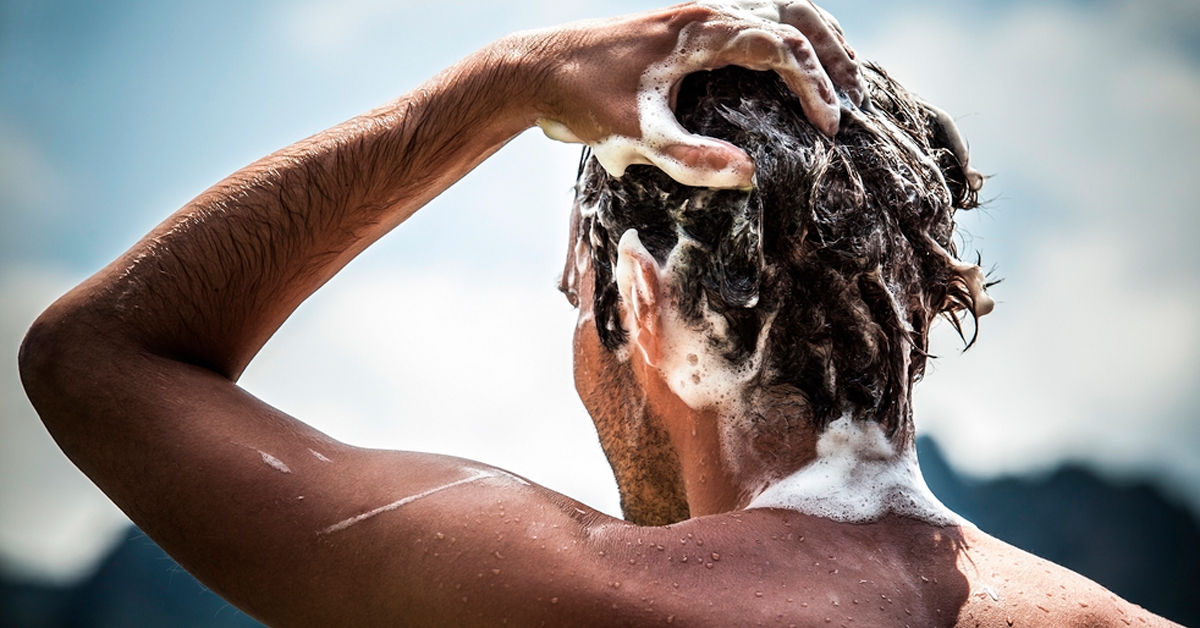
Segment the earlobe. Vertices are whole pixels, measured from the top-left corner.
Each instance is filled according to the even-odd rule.
[[[623,324],[630,333],[631,340],[650,366],[657,366],[661,356],[661,334],[662,328],[659,309],[661,284],[658,264],[642,244],[635,229],[629,229],[623,234],[618,246],[618,258],[616,272],[616,280],[624,309]]]

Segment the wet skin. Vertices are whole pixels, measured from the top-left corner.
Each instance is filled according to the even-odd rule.
[[[694,4],[661,11],[511,36],[484,48],[403,98],[248,165],[194,199],[118,259],[53,304],[35,323],[21,348],[20,371],[30,399],[63,451],[148,534],[206,585],[251,615],[272,626],[677,625],[825,625],[825,620],[865,625],[999,625],[1043,618],[1027,596],[1062,586],[1065,597],[1046,596],[1044,625],[1113,625],[1136,612],[1092,584],[970,530],[943,529],[895,517],[864,525],[846,525],[784,511],[731,512],[745,496],[723,494],[714,482],[688,481],[686,501],[701,517],[664,527],[637,526],[596,512],[572,500],[485,465],[447,456],[359,448],[340,443],[255,398],[235,384],[248,362],[299,303],[369,245],[541,117],[554,119],[588,142],[614,131],[637,136],[636,87],[643,72],[677,46],[686,25],[721,18],[719,33],[734,34],[749,27]],[[832,76],[854,76],[856,67],[829,26],[806,19],[795,24],[813,43],[803,66],[824,65]],[[687,417],[656,396],[669,432]],[[681,453],[680,475],[698,478],[697,461],[712,458]],[[781,52],[741,50],[732,59]],[[816,80],[810,72],[789,77],[791,81]],[[685,153],[707,145],[682,143]]]

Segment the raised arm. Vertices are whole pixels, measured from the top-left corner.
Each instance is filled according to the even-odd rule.
[[[828,125],[833,96],[817,56],[854,91],[854,64],[833,28],[806,9],[797,13],[813,44],[792,27],[766,26],[760,17],[683,4],[665,11],[514,35],[487,46],[404,97],[253,163],[198,196],[119,258],[48,308],[31,329],[20,354],[22,377],[31,400],[59,445],[137,524],[215,591],[262,620],[279,625],[394,625],[400,618],[421,624],[467,625],[482,610],[545,618],[563,610],[517,596],[489,597],[482,581],[462,583],[462,574],[504,575],[510,591],[528,590],[576,555],[537,556],[547,542],[573,548],[602,517],[573,502],[485,465],[441,456],[357,449],[337,442],[250,396],[234,384],[248,362],[295,308],[355,255],[397,225],[513,137],[536,122],[594,146],[615,138],[669,138],[633,146],[634,160],[676,162],[683,176],[736,171],[739,185],[749,182],[744,155],[731,147],[680,134],[671,121],[645,120],[643,103],[664,107],[671,90],[645,95],[647,71],[673,73],[735,63],[780,70]],[[671,57],[689,40],[706,46],[698,58]],[[523,534],[507,534],[513,516],[524,521]]]

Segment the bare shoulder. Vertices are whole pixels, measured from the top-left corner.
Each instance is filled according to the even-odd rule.
[[[1098,584],[1070,570],[1012,546],[973,528],[963,528],[964,547],[959,557],[959,569],[968,580],[970,594],[959,615],[959,626],[1035,626],[1074,627],[1179,626],[1119,597]]]

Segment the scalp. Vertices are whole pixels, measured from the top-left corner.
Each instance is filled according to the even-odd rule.
[[[922,105],[878,68],[867,67],[870,106],[846,111],[842,131],[832,140],[808,123],[796,98],[774,74],[730,68],[688,76],[681,87],[677,111],[681,123],[690,131],[729,141],[747,150],[757,165],[757,186],[749,191],[688,188],[650,167],[632,166],[622,178],[611,177],[592,162],[583,163],[578,196],[583,211],[578,234],[591,248],[597,330],[604,345],[614,350],[627,341],[615,308],[619,299],[613,278],[618,241],[627,229],[636,229],[646,249],[662,263],[670,257],[680,286],[682,315],[698,322],[717,315],[721,332],[709,338],[732,367],[757,359],[760,346],[766,353],[752,395],[800,398],[806,419],[821,428],[842,415],[879,420],[891,437],[908,426],[910,385],[924,373],[929,326],[936,315],[972,311],[972,296],[955,273],[953,212],[976,205],[976,189],[936,111]]]

